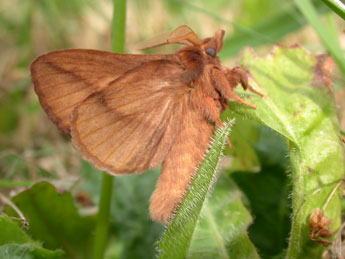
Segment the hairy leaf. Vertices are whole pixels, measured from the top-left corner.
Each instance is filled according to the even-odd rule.
[[[4,216],[0,216],[0,227],[1,231],[0,240],[0,258],[5,259],[57,259],[61,257],[64,253],[60,250],[53,251],[42,248],[41,244],[31,239],[18,225],[18,224],[9,218]]]
[[[45,248],[54,249],[62,248],[67,254],[69,258],[88,258],[91,239],[92,239],[92,232],[94,228],[94,219],[80,216],[77,209],[74,205],[71,193],[67,192],[59,193],[52,184],[45,182],[39,182],[28,189],[20,193],[12,200],[22,212],[28,221],[30,225],[28,232],[34,239],[42,241]],[[16,215],[16,213],[9,207],[7,211],[9,215]]]
[[[230,109],[237,111],[246,117],[256,120],[282,134],[285,138],[288,144],[292,177],[292,204],[293,210],[292,229],[288,251],[288,258],[319,258],[324,248],[319,244],[311,242],[308,233],[309,229],[308,221],[313,209],[322,208],[333,189],[342,178],[344,171],[344,158],[343,149],[338,136],[339,129],[334,101],[332,96],[331,77],[332,60],[324,55],[316,57],[301,47],[296,46],[291,48],[283,47],[276,47],[272,53],[264,58],[260,59],[249,48],[244,51],[242,58],[242,62],[251,75],[251,84],[264,93],[263,99],[252,95],[246,97],[259,108],[255,112],[235,102],[231,102]],[[339,190],[328,205],[326,212],[326,216],[332,219],[331,230],[335,231],[340,227],[341,191]]]
[[[216,169],[224,147],[225,142],[230,130],[230,123],[226,123],[225,127],[221,130],[217,130],[214,136],[214,140],[209,151],[197,172],[182,203],[173,220],[167,228],[163,237],[158,243],[159,254],[159,258],[211,258],[226,258],[236,254],[240,254],[245,252],[253,256],[257,255],[255,250],[246,235],[246,228],[251,221],[250,216],[241,203],[238,192],[234,192],[231,196],[230,191],[236,189],[229,183],[219,184],[219,188],[216,188],[215,194],[208,203],[206,199],[210,193],[217,176]],[[240,213],[243,217],[238,217],[235,213]],[[206,237],[212,241],[201,240]],[[236,224],[236,231],[232,231]],[[224,188],[224,185],[229,187],[229,189]],[[233,221],[229,220],[229,217],[233,219]],[[203,246],[203,250],[199,249]]]
[[[242,193],[230,178],[226,174],[222,174],[216,185],[215,189],[202,210],[199,221],[195,229],[189,250],[187,258],[193,258],[197,259],[202,258],[259,258],[255,248],[249,239],[247,233],[248,225],[252,223],[252,218],[250,214],[244,206],[242,202]]]

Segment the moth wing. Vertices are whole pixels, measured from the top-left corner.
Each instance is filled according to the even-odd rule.
[[[190,45],[201,45],[202,41],[195,33],[191,28],[185,25],[182,25],[169,34],[165,34],[155,38],[143,43],[141,46],[137,46],[139,50],[143,50],[151,48],[168,44],[181,43],[179,44]]]
[[[194,45],[198,45],[202,44],[202,41],[195,33],[191,28],[185,25],[182,25],[173,31],[170,35],[168,39],[168,43],[180,43],[185,44],[185,41],[189,41],[188,42],[193,44]]]
[[[52,52],[41,56],[34,60],[30,67],[32,80],[41,105],[48,115],[51,120],[58,126],[58,128],[66,133],[70,133],[70,119],[73,109],[90,95],[105,88],[111,82],[127,71],[146,62],[170,57],[167,55],[136,55],[120,54],[102,51],[81,49],[72,49]]]
[[[175,138],[173,143],[169,152],[165,157],[157,183],[156,188],[150,199],[150,215],[153,220],[166,223],[170,220],[173,213],[179,205],[185,194],[187,189],[209,148],[215,125],[206,119],[203,114],[199,110],[189,106],[189,108],[184,110],[179,133]]]
[[[187,98],[188,87],[180,79],[183,70],[177,62],[166,60],[148,62],[130,71],[113,82],[105,89],[90,96],[73,110],[71,122],[71,131],[73,143],[80,151],[83,157],[92,163],[99,169],[104,170],[112,174],[117,175],[143,172],[147,169],[155,167],[161,163],[170,149],[176,135],[179,131],[180,123]]]

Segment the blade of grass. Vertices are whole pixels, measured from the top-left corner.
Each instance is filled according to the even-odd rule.
[[[345,5],[339,0],[322,0],[325,4],[341,17],[341,18],[345,20]]]
[[[325,23],[328,29],[330,34],[332,34],[332,37],[335,39],[337,39],[338,35],[338,29],[337,27],[336,16],[332,13],[331,12],[326,15],[325,16]]]
[[[193,11],[202,13],[216,20],[221,22],[232,26],[239,31],[261,40],[268,42],[274,43],[270,37],[263,33],[259,32],[254,29],[252,29],[249,27],[247,27],[235,22],[233,22],[218,15],[218,14],[214,13],[207,9],[205,9],[185,1],[179,0],[169,0],[171,1],[180,4]]]
[[[333,37],[332,33],[330,33],[328,29],[321,21],[319,15],[316,10],[314,6],[310,0],[304,0],[302,1],[298,0],[294,0],[296,5],[303,14],[314,29],[317,33],[319,37],[323,44],[336,61],[339,67],[343,74],[345,74],[345,62],[344,55],[339,45],[338,39]]]
[[[115,52],[122,53],[124,52],[125,36],[126,14],[126,0],[114,0],[113,20],[112,29],[113,27],[112,36],[112,51]]]
[[[105,248],[107,243],[108,232],[109,226],[109,220],[111,201],[113,180],[113,176],[104,173],[102,180],[101,195],[97,222],[93,256],[94,259],[100,259],[104,257]],[[112,36],[112,51],[121,53],[124,51],[125,35],[126,13],[126,0],[113,0],[113,13]]]
[[[16,181],[4,180],[0,180],[0,188],[5,188],[3,187],[7,188],[20,187],[27,187],[33,184],[33,182],[31,181]]]
[[[266,41],[244,32],[237,29],[234,32],[231,36],[225,39],[221,54],[223,58],[234,56],[241,50],[246,46],[251,46],[252,48],[256,48],[268,44],[277,44],[284,36],[294,32],[300,29],[306,24],[306,20],[303,16],[295,6],[291,6],[278,12],[275,16],[269,17],[264,21],[256,25],[252,29],[258,33],[268,35],[271,41]],[[322,3],[316,2],[315,5],[316,10],[320,13],[324,13],[327,12],[327,8]]]

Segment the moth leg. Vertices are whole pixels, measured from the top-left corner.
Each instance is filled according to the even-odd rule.
[[[241,103],[245,105],[254,109],[258,108],[256,106],[249,103],[240,98],[233,90],[233,89],[237,84],[240,80],[240,76],[238,74],[234,74],[234,77],[226,77],[226,76],[220,69],[216,68],[214,68],[211,73],[212,73],[214,83],[217,90],[221,93],[224,98],[228,100],[232,99],[232,98]],[[247,86],[243,86],[245,90]]]
[[[217,127],[224,127],[224,123],[221,120],[220,116],[219,111],[214,101],[211,97],[208,96],[204,98],[205,105],[203,106],[202,106],[204,110],[204,115],[209,119],[214,122],[215,122]],[[229,137],[227,137],[227,141],[230,149],[233,149],[233,146],[231,142]]]
[[[257,108],[256,106],[249,103],[245,101],[237,95],[236,94],[235,92],[231,91],[230,92],[230,97],[234,98],[236,100],[241,103],[254,109],[258,109]]]
[[[243,89],[248,90],[262,97],[264,96],[262,93],[256,90],[251,86],[249,85],[248,78],[246,71],[242,69],[242,68],[238,66],[230,70],[228,69],[226,73],[226,76],[232,88],[234,88],[239,82],[243,88]]]

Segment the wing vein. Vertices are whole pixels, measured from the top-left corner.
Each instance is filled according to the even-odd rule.
[[[85,138],[91,135],[92,134],[96,133],[96,132],[109,126],[126,118],[129,117],[134,116],[130,114],[128,115],[121,116],[118,120],[111,121],[110,123],[109,123],[90,132],[89,132],[83,136],[79,136],[82,138]],[[104,111],[106,112],[102,112],[105,113],[110,112],[108,111]]]
[[[45,73],[44,73],[40,75],[36,75],[35,78],[36,79],[38,79],[44,76],[47,76],[51,78],[51,75],[60,75],[62,74],[61,71],[57,71],[59,72]],[[64,73],[68,74],[66,73],[84,72],[88,72],[89,74],[90,70],[89,69],[87,70],[74,70],[74,69],[70,71],[68,70],[64,70],[63,69]],[[55,67],[61,69],[63,68]]]
[[[75,82],[81,82],[86,83],[83,81],[81,81],[77,79],[72,79],[74,80],[66,81],[61,83],[55,84],[45,85],[45,87],[40,87],[40,90],[43,91],[54,86],[61,86],[67,84],[71,84]],[[98,79],[103,77],[104,76],[101,76],[97,77],[93,77],[97,79]]]
[[[60,99],[65,97],[76,93],[84,90],[85,89],[81,88],[77,90],[63,95],[62,96],[58,96],[54,98],[48,99],[47,98],[46,102],[54,102]]]
[[[95,149],[101,145],[105,142],[113,137],[117,132],[115,132],[109,137],[104,138],[102,141],[101,141],[95,145],[91,146],[90,149]],[[130,123],[126,125],[127,126],[131,125],[130,124]],[[134,120],[130,121],[130,122],[134,122],[132,121]],[[122,130],[117,130],[120,131]],[[116,120],[115,122],[117,122]]]
[[[142,126],[141,120],[137,120],[140,122],[134,127],[135,128],[131,130],[130,133],[125,136],[125,138],[123,138],[119,145],[118,145],[109,152],[104,161],[106,162],[113,153],[128,139],[136,130],[141,124]],[[152,115],[146,120],[148,121],[153,117],[154,113],[150,114]],[[149,128],[148,126],[147,128]]]
[[[79,101],[75,103],[73,103],[73,104],[66,107],[63,107],[63,109],[58,110],[54,112],[52,111],[57,117],[56,113],[57,114],[67,110],[72,107],[75,106],[81,102]]]
[[[130,102],[126,102],[122,104],[117,106],[112,107],[110,108],[114,110],[125,107],[126,106],[134,103],[138,101],[138,98],[139,100],[141,96],[145,96],[148,94],[144,93],[143,95],[135,95],[136,99],[135,99]],[[101,112],[95,115],[91,118],[87,118],[79,121],[79,123],[80,123],[97,118],[99,116],[107,112],[107,111],[105,112]],[[149,98],[146,98],[146,102],[141,102],[141,106],[143,106],[149,103],[151,103],[151,99],[158,98],[154,95],[156,94],[152,94]],[[129,94],[125,94],[122,96],[117,96],[116,100],[117,99],[121,99],[123,97],[129,96],[127,95]],[[99,103],[99,101],[96,101],[92,102],[87,102],[87,104],[95,104]],[[113,99],[115,99],[114,97]],[[107,100],[109,100],[108,98]]]
[[[133,152],[136,147],[136,145],[133,145],[133,147],[129,152],[129,153],[123,161],[122,164],[124,164],[128,161],[130,156]],[[160,123],[156,123],[157,125],[161,125],[162,120],[164,119],[167,112],[167,108],[166,107],[165,111],[161,117],[160,121],[158,122]],[[150,129],[150,127],[146,127],[145,131],[140,135],[144,136],[147,136],[147,133]],[[151,139],[152,140],[154,134],[152,134]],[[168,107],[168,105],[165,106]]]

